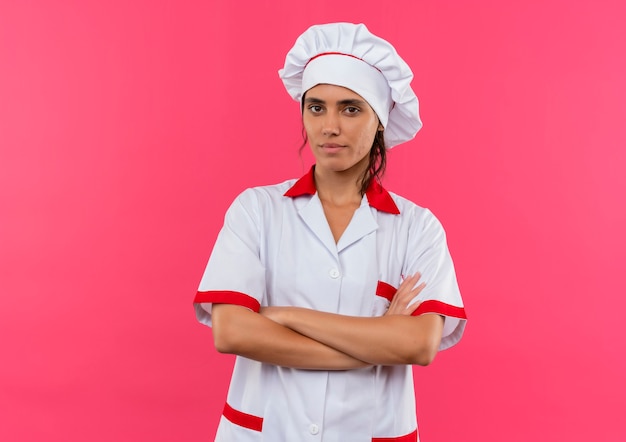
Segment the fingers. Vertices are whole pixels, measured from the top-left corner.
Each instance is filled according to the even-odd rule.
[[[410,315],[418,308],[421,303],[421,301],[419,301],[411,304],[406,307],[403,314]]]
[[[416,296],[425,288],[426,284],[427,283],[423,282],[411,289],[411,294],[415,296]]]
[[[416,274],[411,275],[403,280],[398,289],[398,291],[402,290],[404,288],[408,287],[410,288],[414,286],[418,282],[422,275],[418,272],[414,273]]]
[[[421,274],[418,272],[410,276],[403,281],[397,291],[396,296],[404,297],[409,296],[412,298],[421,292],[426,285],[425,281],[417,285],[417,283],[421,279]]]
[[[393,314],[410,315],[417,309],[420,303],[416,302],[411,303],[426,286],[425,282],[418,283],[422,275],[418,272],[403,280],[399,287],[390,304],[386,314]]]

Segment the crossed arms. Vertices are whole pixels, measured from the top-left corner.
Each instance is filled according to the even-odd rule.
[[[424,289],[425,283],[416,285],[420,277],[418,273],[403,281],[395,295],[385,315],[378,317],[357,317],[341,315],[296,307],[263,307],[259,314],[237,305],[225,304],[214,304],[212,310],[213,333],[215,346],[219,352],[235,354],[258,361],[293,368],[319,370],[345,370],[365,367],[371,365],[392,365],[405,364],[428,365],[435,357],[441,340],[444,321],[438,314],[411,315],[420,303],[409,304]]]

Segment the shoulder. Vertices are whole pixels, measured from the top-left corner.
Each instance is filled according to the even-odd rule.
[[[288,201],[292,199],[283,195],[292,187],[297,179],[291,179],[280,183],[271,185],[266,185],[251,187],[244,190],[236,197],[231,206],[231,210],[243,210],[251,214],[258,214],[261,212],[270,211],[283,205]]]
[[[235,201],[238,201],[242,203],[246,203],[264,201],[281,201],[285,198],[284,196],[285,192],[293,186],[297,179],[290,179],[277,184],[257,186],[248,188],[241,192],[237,197]]]
[[[414,222],[417,221],[431,219],[437,219],[429,209],[393,192],[387,191],[400,211],[399,217],[405,220]]]
[[[258,231],[277,217],[284,211],[286,201],[291,199],[283,195],[296,180],[288,180],[279,184],[251,187],[244,190],[238,195],[237,195],[228,208],[225,215],[225,224],[236,230],[242,227],[249,228],[253,228]]]
[[[422,206],[406,198],[392,192],[388,192],[396,204],[401,214],[397,215],[398,221],[403,228],[416,234],[422,235],[429,231],[429,235],[445,237],[445,231],[440,221],[430,209]]]
[[[245,190],[243,193],[247,192],[256,194],[260,198],[281,199],[288,190],[296,183],[297,179],[290,179],[277,184],[257,186]]]

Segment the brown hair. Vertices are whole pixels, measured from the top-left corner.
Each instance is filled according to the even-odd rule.
[[[370,150],[368,167],[364,175],[361,180],[361,194],[364,194],[373,180],[377,180],[380,185],[386,168],[386,149],[384,139],[384,130],[377,130],[372,147]]]

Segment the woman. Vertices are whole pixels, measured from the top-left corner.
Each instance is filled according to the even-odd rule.
[[[216,350],[237,355],[226,405],[215,439],[219,441],[418,441],[411,365],[428,365],[439,351],[458,342],[465,326],[465,315],[443,229],[431,212],[387,191],[379,183],[385,164],[385,149],[412,139],[421,126],[417,100],[410,86],[412,72],[389,43],[371,34],[364,25],[337,23],[312,27],[300,36],[286,58],[285,67],[279,73],[290,95],[301,104],[303,126],[316,163],[301,179],[244,191],[229,208],[195,299],[197,318],[212,327]]]

